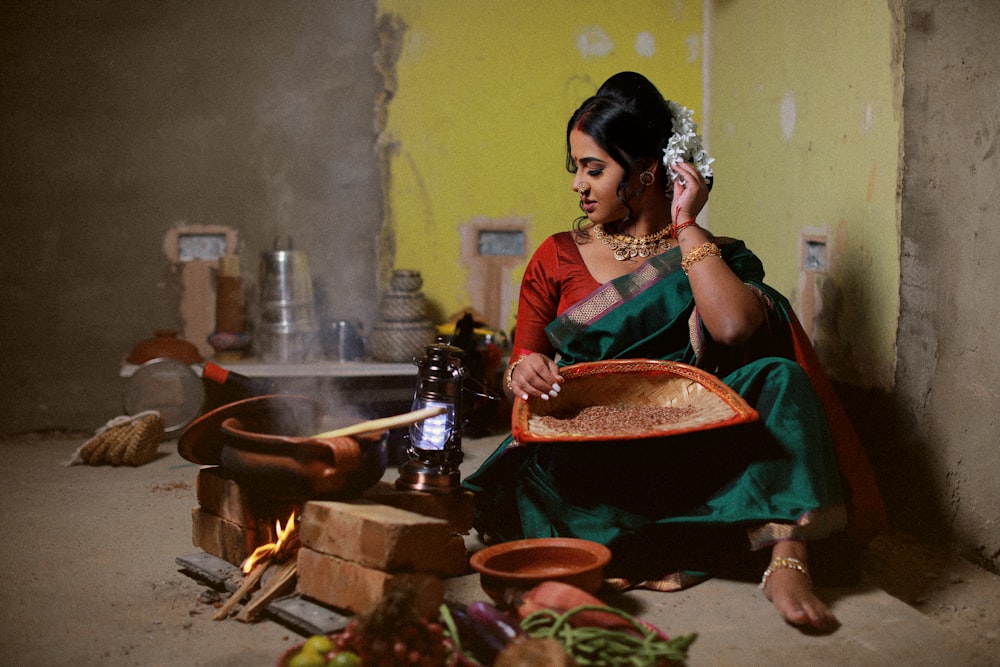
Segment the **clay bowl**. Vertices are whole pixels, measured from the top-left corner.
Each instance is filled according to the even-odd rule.
[[[503,603],[509,590],[527,590],[544,581],[558,581],[570,584],[590,593],[596,593],[602,582],[604,568],[612,557],[608,548],[596,542],[572,538],[537,538],[506,542],[488,547],[473,554],[470,559],[471,566],[480,573],[480,583],[484,591],[495,601]]]

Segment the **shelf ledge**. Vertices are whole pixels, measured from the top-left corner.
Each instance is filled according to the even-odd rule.
[[[321,361],[297,363],[266,363],[258,360],[248,359],[235,362],[215,363],[228,370],[250,377],[264,377],[273,378],[294,377],[307,378],[316,377],[349,378],[397,377],[417,376],[418,366],[414,363],[397,363],[362,361]],[[140,366],[126,363],[122,367],[120,377],[131,377]],[[198,364],[191,367],[200,375],[202,370]]]

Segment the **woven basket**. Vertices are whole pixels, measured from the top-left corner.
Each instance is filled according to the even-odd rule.
[[[423,284],[422,276],[418,270],[406,269],[400,269],[394,271],[390,280],[390,285],[392,290],[400,292],[414,292],[420,290]]]
[[[756,421],[759,417],[756,411],[740,396],[716,377],[692,366],[677,362],[637,359],[581,363],[561,369],[565,381],[559,394],[547,401],[535,398],[527,400],[517,398],[514,403],[512,428],[514,437],[520,442],[621,440],[669,436]],[[586,432],[553,428],[543,417],[567,418],[590,406],[609,406],[613,408],[629,408],[643,406],[682,408],[670,420],[639,430],[625,426],[613,426],[609,421],[600,428]]]
[[[370,343],[372,355],[375,361],[402,363],[413,361],[424,356],[425,346],[434,341],[436,333],[436,327],[428,320],[413,322],[381,322],[374,325],[370,338]]]
[[[421,292],[400,292],[390,291],[383,295],[380,304],[380,315],[383,320],[389,322],[417,322],[425,319],[427,309],[425,295]]]

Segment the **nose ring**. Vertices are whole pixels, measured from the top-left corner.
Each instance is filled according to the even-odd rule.
[[[586,195],[590,190],[590,184],[584,183],[578,186],[577,191],[580,195]]]

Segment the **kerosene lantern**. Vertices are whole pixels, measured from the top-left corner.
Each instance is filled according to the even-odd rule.
[[[420,363],[412,410],[434,407],[444,408],[444,413],[409,426],[406,451],[408,458],[400,467],[400,476],[396,483],[398,489],[445,493],[461,490],[459,466],[463,458],[461,446],[461,401],[464,372],[461,361],[462,349],[442,342],[426,345],[424,358]]]

